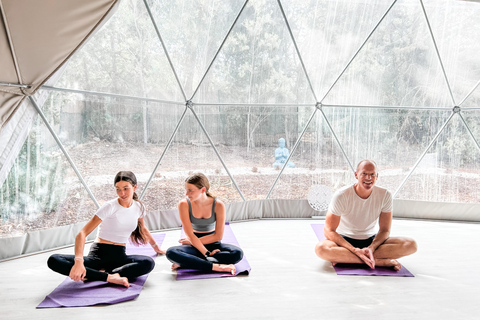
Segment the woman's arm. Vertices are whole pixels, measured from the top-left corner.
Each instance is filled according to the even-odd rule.
[[[165,251],[160,248],[157,244],[155,240],[149,231],[145,224],[144,218],[139,218],[138,221],[140,226],[144,232],[147,241],[152,247],[155,251],[156,253],[161,254],[165,254]]]
[[[72,280],[77,281],[84,280],[86,275],[86,270],[83,261],[83,256],[85,241],[86,237],[103,221],[96,215],[80,230],[75,239],[75,260],[74,265],[71,270],[69,276]]]
[[[226,217],[225,209],[225,205],[219,200],[217,200],[215,208],[216,218],[216,222],[215,231],[213,234],[202,237],[199,239],[202,243],[203,244],[209,244],[214,242],[221,241],[223,238],[224,229]]]
[[[190,220],[187,200],[182,200],[179,204],[178,208],[179,210],[179,214],[185,234],[188,239],[192,245],[204,255],[208,251],[198,237],[194,234],[192,225]]]

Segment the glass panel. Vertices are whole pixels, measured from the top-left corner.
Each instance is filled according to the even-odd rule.
[[[437,141],[432,147],[429,152],[400,191],[397,197],[403,199],[445,202],[457,202],[478,203],[480,200],[480,190],[478,187],[478,182],[480,178],[480,151],[467,131],[459,116],[455,115],[442,133]]]
[[[322,100],[330,87],[365,40],[391,4],[391,1],[370,1],[358,0],[344,1],[333,0],[321,1],[315,0],[305,1],[283,0],[281,1],[310,78],[317,94],[317,99]]]
[[[57,85],[61,87],[136,96],[178,101],[184,101],[179,87],[145,7],[142,1],[127,0],[120,3],[118,10],[112,18],[98,31],[92,37],[71,59]]]
[[[214,1],[210,0],[191,1],[179,0],[158,0],[148,2],[169,54],[179,77],[189,100],[195,90],[234,21],[245,0],[231,0],[227,1],[219,0]]]
[[[246,7],[219,54],[206,78],[200,87],[200,91],[194,100],[198,102],[215,103],[288,103],[292,104],[303,103],[315,104],[315,100],[308,84],[293,43],[278,5],[275,1],[260,0],[247,3]]]
[[[464,119],[475,139],[474,143],[479,144],[480,144],[480,110],[467,110],[469,111],[464,110],[461,114],[462,115]]]
[[[57,134],[89,186],[100,205],[116,196],[113,184],[114,177],[118,171],[128,170],[134,172],[137,177],[138,185],[137,192],[140,196],[143,187],[150,177],[167,142],[174,130],[176,124],[175,116],[186,107],[179,105],[174,105],[90,95],[86,95],[58,92],[52,92],[43,109],[49,121],[54,127]],[[146,202],[147,208],[151,205],[156,208],[155,204]]]
[[[0,190],[0,206],[1,210],[0,237],[9,237],[18,236],[31,231],[45,229],[89,220],[97,208],[79,181],[70,165],[41,119],[38,117],[14,164]]]
[[[308,199],[309,192],[312,187],[318,185],[322,185],[327,187],[334,191],[352,182],[353,174],[321,112],[317,111],[300,142],[297,148],[294,152],[290,161],[294,165],[294,169],[287,166],[280,177],[270,197],[273,199]],[[299,137],[308,119],[304,119],[299,127],[297,137]]]
[[[323,102],[327,104],[336,105],[413,106],[434,107],[451,107],[453,103],[449,95],[443,72],[419,1],[406,0],[397,2],[359,53]]]
[[[275,150],[278,146],[278,138],[285,138],[287,148],[293,147],[299,132],[305,127],[305,122],[313,111],[314,107],[294,107],[222,106],[209,109],[214,113],[205,117],[205,125],[216,145],[223,159],[242,192],[246,200],[265,199],[279,172],[280,167],[275,168]]]
[[[471,91],[474,86],[480,79],[480,69],[478,66],[478,53],[480,49],[480,7],[479,3],[465,1],[445,0],[424,0],[425,7],[438,48],[457,104]]]
[[[392,191],[396,190],[408,173],[408,167],[413,166],[450,115],[451,111],[406,110],[400,109],[351,108],[324,108],[327,117],[340,142],[355,169],[357,163],[364,159],[373,159],[378,164],[380,173],[378,183]]]
[[[468,96],[468,97],[462,105],[461,107],[463,108],[467,108],[470,107],[479,109],[480,107],[480,84],[472,93],[472,94]]]
[[[145,202],[152,205],[152,210],[176,209],[178,202],[185,197],[185,191],[184,182],[187,176],[195,172],[202,172],[210,179],[210,192],[226,202],[242,201],[242,200],[198,122],[191,111],[187,110],[185,117],[180,126],[172,144],[166,152],[156,173],[155,178],[149,187],[144,198]],[[174,128],[181,118],[183,110],[163,110],[157,109],[155,119],[171,123],[170,128],[166,129],[164,134],[158,136],[162,143],[168,141]],[[208,124],[221,126],[218,108],[196,106],[195,111],[204,125]],[[223,156],[228,153],[224,146],[218,145],[219,151]],[[215,141],[220,137],[213,132],[212,139]]]

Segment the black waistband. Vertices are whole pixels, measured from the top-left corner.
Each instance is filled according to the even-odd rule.
[[[198,236],[196,237],[200,238],[204,236],[210,235],[215,233],[215,231],[210,231],[212,232],[199,233],[201,232],[194,232],[195,236]]]

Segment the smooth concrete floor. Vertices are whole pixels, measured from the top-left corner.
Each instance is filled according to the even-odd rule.
[[[310,224],[324,221],[312,220],[262,220],[232,223],[232,228],[252,268],[250,276],[201,280],[176,281],[169,263],[164,256],[157,257],[155,268],[149,276],[140,296],[135,300],[114,305],[74,308],[36,309],[37,305],[58,285],[63,281],[64,277],[49,270],[46,265],[47,257],[53,253],[73,253],[73,247],[6,261],[0,263],[0,319],[70,319],[263,319],[480,319],[480,224],[415,220],[394,220],[391,236],[411,236],[418,242],[418,251],[414,255],[398,260],[414,274],[414,278],[385,277],[341,276],[336,275],[331,265],[314,256],[314,247],[317,241]],[[176,244],[180,234],[179,230],[166,231],[163,249]]]

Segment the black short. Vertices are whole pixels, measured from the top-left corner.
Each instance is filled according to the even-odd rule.
[[[353,246],[356,248],[364,248],[369,246],[373,241],[376,235],[374,235],[366,239],[355,239],[347,237],[342,235],[343,238]]]

